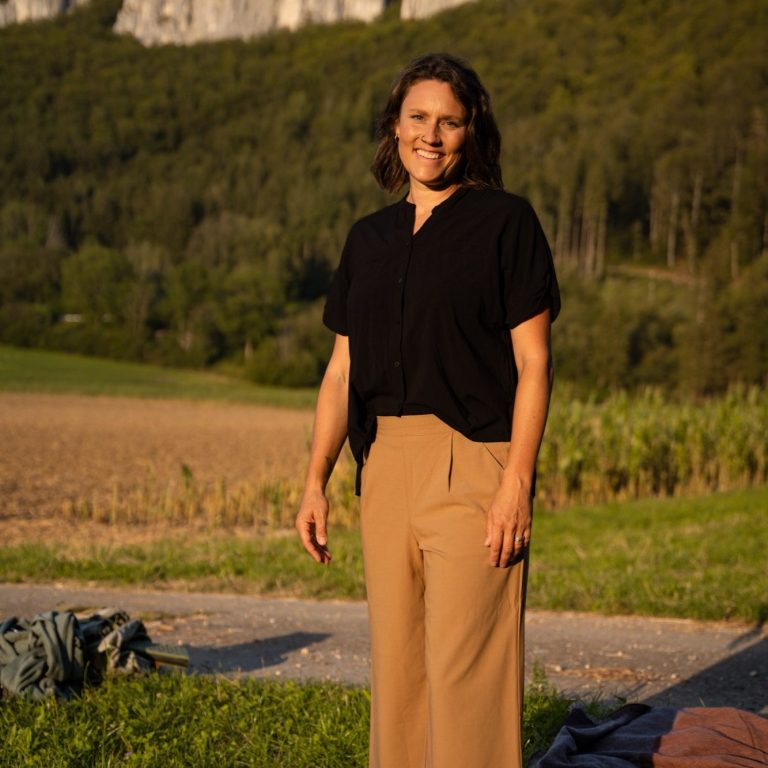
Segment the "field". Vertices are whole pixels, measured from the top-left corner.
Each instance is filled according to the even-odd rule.
[[[168,587],[237,590],[323,597],[364,598],[362,563],[356,527],[358,500],[353,493],[353,464],[346,446],[329,487],[332,516],[333,567],[319,570],[301,551],[290,528],[300,500],[312,426],[312,409],[286,406],[298,394],[259,389],[222,377],[33,351],[0,348],[0,542],[0,578],[8,581],[74,579]],[[768,539],[768,488],[765,484],[768,394],[736,388],[723,398],[702,404],[664,402],[654,391],[631,397],[621,393],[603,403],[568,402],[556,392],[540,462],[542,486],[537,493],[530,604],[537,607],[763,622],[768,614],[768,582],[761,543]]]
[[[180,588],[197,588],[362,599],[364,594],[360,548],[355,524],[359,501],[351,493],[352,466],[345,449],[339,475],[331,481],[334,565],[320,570],[302,552],[289,527],[298,506],[311,428],[312,411],[239,403],[37,394],[0,393],[0,487],[3,491],[0,509],[0,578],[6,581],[74,579]],[[755,621],[768,617],[768,582],[761,543],[768,539],[768,488],[759,487],[681,498],[654,498],[552,509],[537,499],[529,605],[536,607]]]
[[[283,484],[297,487],[302,481],[312,426],[312,411],[232,403],[9,393],[0,394],[0,433],[2,437],[0,479],[3,518],[67,516],[128,523],[140,513],[144,522],[177,504],[185,519],[204,510],[206,501],[228,493],[231,501],[249,490],[254,507],[260,492],[272,493]],[[252,522],[253,508],[244,522]]]
[[[224,401],[306,408],[314,406],[316,392],[312,389],[293,389],[255,385],[239,379],[220,374],[164,367],[31,349],[21,349],[0,345],[0,389],[7,391],[65,394],[70,393],[97,395]]]
[[[258,387],[222,376],[44,352],[0,347],[0,521],[49,518],[118,523],[160,523],[194,525],[246,525],[272,529],[290,526],[302,487],[312,427],[315,391]],[[353,473],[348,449],[343,450],[331,489],[338,509],[352,507]],[[347,525],[355,524],[353,518],[340,516]]]
[[[9,442],[1,447],[0,488],[10,495],[0,514],[36,514],[41,510],[95,521],[243,524],[273,529],[290,525],[301,490],[316,393],[254,386],[227,377],[43,352],[0,347],[0,391],[7,392],[0,407],[0,435]],[[676,400],[653,388],[632,395],[618,391],[602,402],[577,400],[566,382],[557,382],[538,465],[537,500],[546,510],[662,496],[686,497],[768,484],[768,390],[735,386],[723,396],[697,402]],[[352,461],[345,447],[330,486],[338,523],[355,526]],[[116,395],[112,408],[81,396]],[[57,394],[56,398],[29,398],[31,393]]]

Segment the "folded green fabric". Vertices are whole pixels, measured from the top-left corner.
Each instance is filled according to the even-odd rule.
[[[119,609],[106,609],[80,621],[72,612],[48,611],[29,620],[12,617],[0,622],[0,688],[4,696],[21,695],[38,701],[48,697],[68,698],[82,686],[87,672],[91,679],[97,680],[106,675],[120,674],[125,675],[144,674],[154,668],[154,662],[146,652],[151,643],[144,624],[138,620],[131,620],[127,613]]]

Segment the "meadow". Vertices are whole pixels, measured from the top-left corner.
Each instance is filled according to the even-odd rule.
[[[306,408],[314,406],[316,392],[315,388],[293,388],[258,385],[220,372],[202,372],[194,370],[120,361],[82,355],[11,347],[0,345],[0,390],[30,393],[76,394],[163,399],[208,400]]]
[[[162,676],[133,680],[113,680],[98,688],[87,689],[82,697],[70,702],[49,701],[42,704],[20,701],[5,702],[0,709],[0,763],[28,767],[64,768],[104,766],[163,766],[168,768],[222,765],[258,768],[363,768],[367,763],[369,691],[335,684],[276,683],[251,680],[232,681],[226,678]],[[525,759],[549,745],[571,703],[539,678],[527,690],[524,712]],[[595,714],[603,708],[598,702],[589,703]]]

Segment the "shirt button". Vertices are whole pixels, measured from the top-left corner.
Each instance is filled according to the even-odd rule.
[[[397,360],[393,362],[395,367],[399,367],[400,366],[400,362],[401,361]]]
[[[398,284],[402,284],[403,280],[402,276],[401,278],[400,276],[397,281]]]

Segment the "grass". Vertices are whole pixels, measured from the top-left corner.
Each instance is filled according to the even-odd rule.
[[[313,598],[339,598],[360,599],[364,597],[362,559],[357,532],[337,529],[333,534],[333,565],[323,569],[302,552],[296,537],[283,535],[247,538],[215,534],[178,534],[160,539],[148,545],[91,546],[83,548],[30,543],[15,547],[0,548],[0,582],[69,580],[90,581],[120,585],[187,588],[214,591],[253,592],[297,595]]]
[[[237,682],[219,677],[155,675],[144,678],[108,680],[102,687],[86,689],[81,697],[68,702],[47,701],[39,704],[20,700],[5,701],[0,709],[0,765],[61,767],[138,766],[250,766],[254,768],[363,768],[367,763],[369,690],[333,684],[277,683],[244,679]],[[524,714],[525,757],[548,746],[566,714],[570,702],[540,680],[527,690]]]
[[[0,391],[17,391],[35,393],[102,395],[148,398],[199,399],[250,403],[301,408],[313,408],[316,398],[316,390],[311,388],[297,389],[261,386],[218,374],[45,351],[0,346]]]
[[[756,623],[768,619],[768,573],[765,566],[765,543],[768,539],[768,486],[687,499],[648,500],[572,508],[563,512],[535,512],[529,604],[535,608],[712,619],[738,619]],[[145,545],[89,546],[33,543],[0,549],[0,582],[74,580],[143,586],[272,593],[321,598],[364,598],[362,559],[357,531],[331,530],[330,545],[335,559],[329,568],[319,567],[304,554],[293,534],[240,537],[223,531],[199,532],[183,531]]]
[[[530,591],[532,606],[556,610],[596,611],[607,614],[639,614],[700,619],[738,619],[761,623],[768,619],[768,570],[766,566],[766,543],[768,539],[768,486],[737,491],[725,492],[692,498],[644,500],[621,504],[615,502],[593,507],[574,507],[562,513],[540,515],[534,522],[535,547],[533,552]]]

